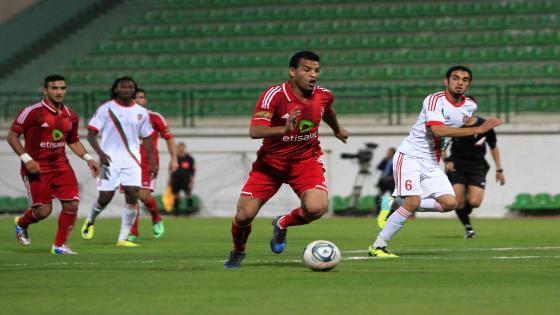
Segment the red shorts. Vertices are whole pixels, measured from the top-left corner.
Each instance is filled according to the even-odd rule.
[[[148,189],[152,191],[153,193],[155,186],[155,178],[154,178],[150,175],[148,163],[142,163],[141,170],[142,168],[141,175],[141,188],[144,189]]]
[[[22,176],[24,183],[33,206],[40,204],[51,204],[54,197],[62,201],[79,200],[79,189],[76,177],[74,171],[69,168],[62,170],[39,175],[31,174]]]
[[[284,183],[289,184],[293,191],[300,197],[306,190],[313,189],[321,189],[328,193],[324,172],[323,161],[320,159],[310,159],[286,162],[276,161],[264,161],[257,159],[253,164],[247,180],[241,192],[241,196],[248,196],[260,199],[266,202],[273,196]]]

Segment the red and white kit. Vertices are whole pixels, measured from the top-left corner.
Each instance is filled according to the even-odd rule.
[[[420,115],[410,131],[409,135],[404,139],[393,158],[393,165],[395,184],[394,196],[402,196],[419,195],[425,197],[431,196],[436,197],[446,194],[454,195],[454,191],[447,177],[439,165],[440,157],[451,139],[444,137],[436,137],[428,127],[435,125],[444,125],[457,128],[462,127],[467,120],[477,111],[477,105],[470,99],[464,96],[460,103],[454,103],[448,98],[446,90],[429,95],[425,98]]]

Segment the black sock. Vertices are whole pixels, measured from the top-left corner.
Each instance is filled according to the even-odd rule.
[[[456,209],[455,211],[459,219],[465,227],[466,228],[470,227],[471,230],[472,228],[470,224],[470,220],[469,215],[472,210],[472,207],[470,212],[467,209],[463,208],[460,209]]]

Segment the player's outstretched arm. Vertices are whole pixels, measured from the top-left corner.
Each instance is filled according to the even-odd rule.
[[[69,148],[78,156],[85,160],[87,164],[91,171],[92,175],[95,179],[99,174],[99,165],[95,159],[90,155],[87,152],[87,151],[83,145],[80,141],[76,141],[76,142],[68,144]]]
[[[323,116],[323,121],[328,124],[333,131],[334,135],[340,140],[345,143],[346,143],[347,139],[349,135],[348,131],[340,125],[337,118],[336,113],[334,109],[329,110],[331,111],[325,111],[325,112]]]
[[[280,137],[286,134],[290,133],[296,128],[297,124],[297,117],[300,116],[300,109],[294,108],[289,114],[289,115],[284,126],[277,126],[255,125],[251,125],[249,129],[249,134],[252,139],[257,139],[271,137]]]
[[[7,136],[7,141],[13,150],[20,158],[23,161],[26,168],[30,173],[35,174],[40,173],[40,167],[38,163],[34,160],[26,153],[24,148],[20,141],[20,134],[10,130]]]
[[[458,128],[441,125],[434,125],[430,126],[431,129],[434,135],[438,137],[456,137],[467,136],[484,133],[504,123],[502,120],[495,118],[488,118],[482,125],[475,127]]]

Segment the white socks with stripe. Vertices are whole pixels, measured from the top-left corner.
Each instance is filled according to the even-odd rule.
[[[374,248],[379,247],[387,247],[387,242],[391,240],[396,233],[402,228],[404,224],[411,215],[412,217],[412,213],[407,211],[403,207],[399,207],[398,209],[389,216],[384,228],[379,234],[376,240],[373,245]]]
[[[443,208],[439,202],[432,198],[426,198],[421,200],[419,208],[416,210],[419,212],[445,212]]]
[[[121,227],[118,240],[120,241],[122,240],[126,240],[128,237],[132,226],[136,217],[137,213],[138,205],[132,205],[126,204],[123,210],[121,221]]]

